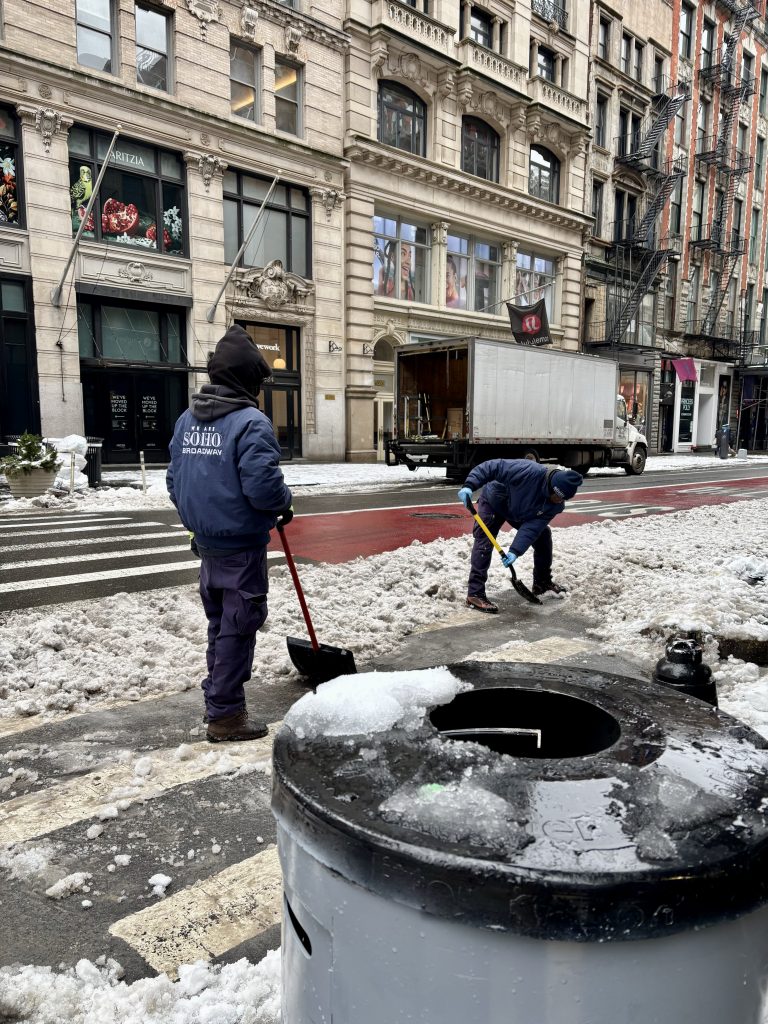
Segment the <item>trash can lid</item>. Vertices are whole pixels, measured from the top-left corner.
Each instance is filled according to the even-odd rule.
[[[654,684],[578,668],[476,662],[425,673],[374,673],[335,680],[299,701],[289,713],[275,741],[272,807],[281,825],[316,858],[349,881],[386,898],[446,918],[538,938],[590,941],[632,940],[670,934],[740,916],[768,901],[768,742],[745,725],[702,702]],[[378,706],[372,719],[360,712],[367,701]]]

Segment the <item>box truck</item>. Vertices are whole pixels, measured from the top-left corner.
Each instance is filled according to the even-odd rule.
[[[448,479],[463,480],[473,466],[492,458],[524,458],[557,463],[584,473],[595,466],[620,466],[629,474],[642,474],[647,458],[647,440],[628,420],[626,403],[618,392],[618,363],[605,358],[474,337],[403,345],[395,351],[395,419],[393,437],[387,444],[387,465],[406,464],[412,471],[421,466],[445,466]]]

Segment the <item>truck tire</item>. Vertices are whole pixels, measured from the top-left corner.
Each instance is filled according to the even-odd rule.
[[[538,454],[535,450],[531,449],[524,452],[522,459],[539,463],[541,460]]]
[[[587,475],[591,468],[593,468],[593,463],[590,461],[582,463],[578,463],[571,467],[574,470],[583,476]]]
[[[645,469],[647,458],[647,452],[645,448],[638,445],[635,449],[629,464],[624,466],[625,473],[628,475],[641,475]]]

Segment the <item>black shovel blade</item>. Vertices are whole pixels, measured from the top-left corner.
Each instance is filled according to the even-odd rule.
[[[517,577],[514,569],[510,566],[510,573],[512,585],[518,594],[530,603],[538,605],[542,604],[541,600],[520,580]]]
[[[313,685],[328,681],[339,676],[357,673],[353,652],[349,650],[320,643],[316,651],[312,646],[309,640],[291,637],[287,637],[287,649],[292,662],[300,674],[308,678]]]

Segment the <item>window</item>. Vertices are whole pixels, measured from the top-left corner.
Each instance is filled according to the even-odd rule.
[[[429,258],[428,229],[398,217],[374,216],[374,247],[373,286],[375,295],[422,303],[429,302]]]
[[[259,105],[260,99],[260,58],[258,52],[239,43],[232,42],[230,49],[230,110],[233,115],[257,123],[260,117]]]
[[[715,48],[716,30],[715,23],[704,17],[701,38],[701,66],[703,70],[711,67],[713,63],[713,56]]]
[[[690,273],[686,318],[688,329],[693,331],[698,317],[699,286],[700,276],[700,269],[698,265],[693,265]]]
[[[758,208],[753,208],[751,218],[750,234],[749,257],[749,263],[756,266],[759,261],[760,243],[760,212]]]
[[[697,181],[694,186],[692,202],[691,231],[691,238],[696,241],[701,239],[704,198],[704,187],[703,182]]]
[[[170,91],[169,78],[169,63],[170,17],[151,8],[136,5],[136,54],[137,82],[144,85],[164,91]]]
[[[633,76],[636,81],[642,82],[643,74],[644,50],[644,46],[636,41],[634,47],[634,55]]]
[[[679,263],[668,263],[667,270],[664,300],[664,327],[669,330],[674,329],[677,298],[677,283]]]
[[[702,153],[706,151],[705,146],[708,145],[704,142],[708,137],[710,133],[711,113],[711,102],[700,96],[697,117],[697,153]]]
[[[275,188],[259,223],[241,259],[241,267],[263,267],[278,258],[286,270],[304,278],[310,277],[310,257],[311,247],[309,194],[303,189],[281,182]],[[236,171],[226,171],[223,180],[224,202],[224,237],[226,262],[231,265],[238,251],[254,222],[261,204],[268,192],[270,183],[267,179]]]
[[[560,173],[560,161],[548,150],[543,147],[532,146],[530,151],[529,194],[553,203],[559,203]]]
[[[594,233],[595,237],[601,237],[603,226],[604,183],[599,181],[594,181],[592,189],[592,215],[595,221],[594,228]]]
[[[629,76],[631,72],[631,65],[633,41],[632,37],[624,32],[621,42],[621,69],[623,73]]]
[[[677,182],[672,192],[670,210],[670,231],[678,236],[681,232],[682,218],[682,204],[683,182],[683,178],[678,178]]]
[[[515,301],[521,304],[529,305],[543,299],[549,320],[553,322],[555,273],[556,267],[555,262],[550,256],[530,251],[519,251],[517,255],[516,268]]]
[[[0,106],[0,167],[2,171],[0,178],[0,224],[20,225],[20,197],[19,193],[20,171],[20,154],[18,122],[9,108]]]
[[[104,359],[131,362],[186,365],[185,326],[185,314],[173,311],[167,312],[140,306],[121,306],[103,303],[79,303],[77,309],[79,351],[82,359]]]
[[[499,182],[499,136],[491,127],[484,122],[475,118],[465,117],[462,120],[462,170],[466,172],[495,182]]]
[[[756,140],[755,161],[755,171],[754,184],[756,188],[762,191],[765,185],[764,179],[765,171],[765,141],[762,137],[758,136]]]
[[[3,397],[0,407],[0,440],[28,431],[39,432],[40,426],[38,400],[37,364],[32,316],[31,283],[10,277],[1,277],[0,282],[0,393]]]
[[[737,133],[737,147],[739,155],[744,157],[748,156],[748,128],[744,123],[739,123]]]
[[[275,65],[275,105],[276,127],[278,131],[298,136],[302,132],[301,119],[301,69],[296,65],[287,62],[282,58],[277,58]]]
[[[82,237],[180,255],[186,252],[184,169],[180,155],[120,137],[114,150],[97,199]],[[77,231],[110,142],[109,135],[77,126],[71,130],[69,138],[71,214],[73,235]]]
[[[683,104],[677,112],[675,117],[674,138],[675,143],[681,146],[687,146],[687,108],[688,104]]]
[[[76,0],[76,17],[77,61],[81,65],[109,73],[113,72],[113,17],[112,0]]]
[[[404,87],[390,82],[381,82],[379,89],[379,142],[422,156],[426,156],[426,106],[414,93]]]
[[[637,150],[640,144],[640,138],[642,121],[641,117],[625,108],[620,108],[619,119],[619,134],[617,156],[624,156]]]
[[[606,149],[607,141],[608,103],[608,98],[598,93],[596,100],[595,127],[595,144]]]
[[[768,70],[762,68],[760,78],[759,101],[759,112],[761,115],[765,115],[768,108]]]
[[[683,2],[680,10],[678,51],[680,56],[689,60],[692,58],[693,37],[693,30],[695,11],[690,4]]]
[[[542,78],[551,82],[555,82],[555,55],[553,51],[543,47],[539,47],[538,52],[537,75]]]
[[[733,209],[732,228],[734,234],[738,239],[742,236],[743,216],[743,200],[739,199],[734,199]],[[722,204],[722,193],[719,193],[718,200],[718,211]],[[715,219],[719,220],[719,212]]]
[[[637,197],[620,189],[616,189],[614,208],[615,215],[614,228],[614,241],[629,241],[634,237],[637,208]]]
[[[659,95],[665,91],[664,58],[657,54],[654,58],[654,76],[653,87],[656,94]]]
[[[598,40],[598,57],[607,61],[610,59],[610,30],[611,24],[609,20],[602,17],[599,19]]]
[[[742,82],[751,82],[754,77],[754,64],[755,60],[754,56],[743,50],[742,57]]]
[[[471,7],[470,28],[469,36],[475,42],[489,49],[492,47],[492,20],[489,14],[482,10],[476,7]]]
[[[500,276],[500,247],[495,243],[480,241],[471,237],[449,234],[447,241],[448,252],[447,256],[445,304],[448,308],[454,308],[493,312],[489,307],[497,305]]]

